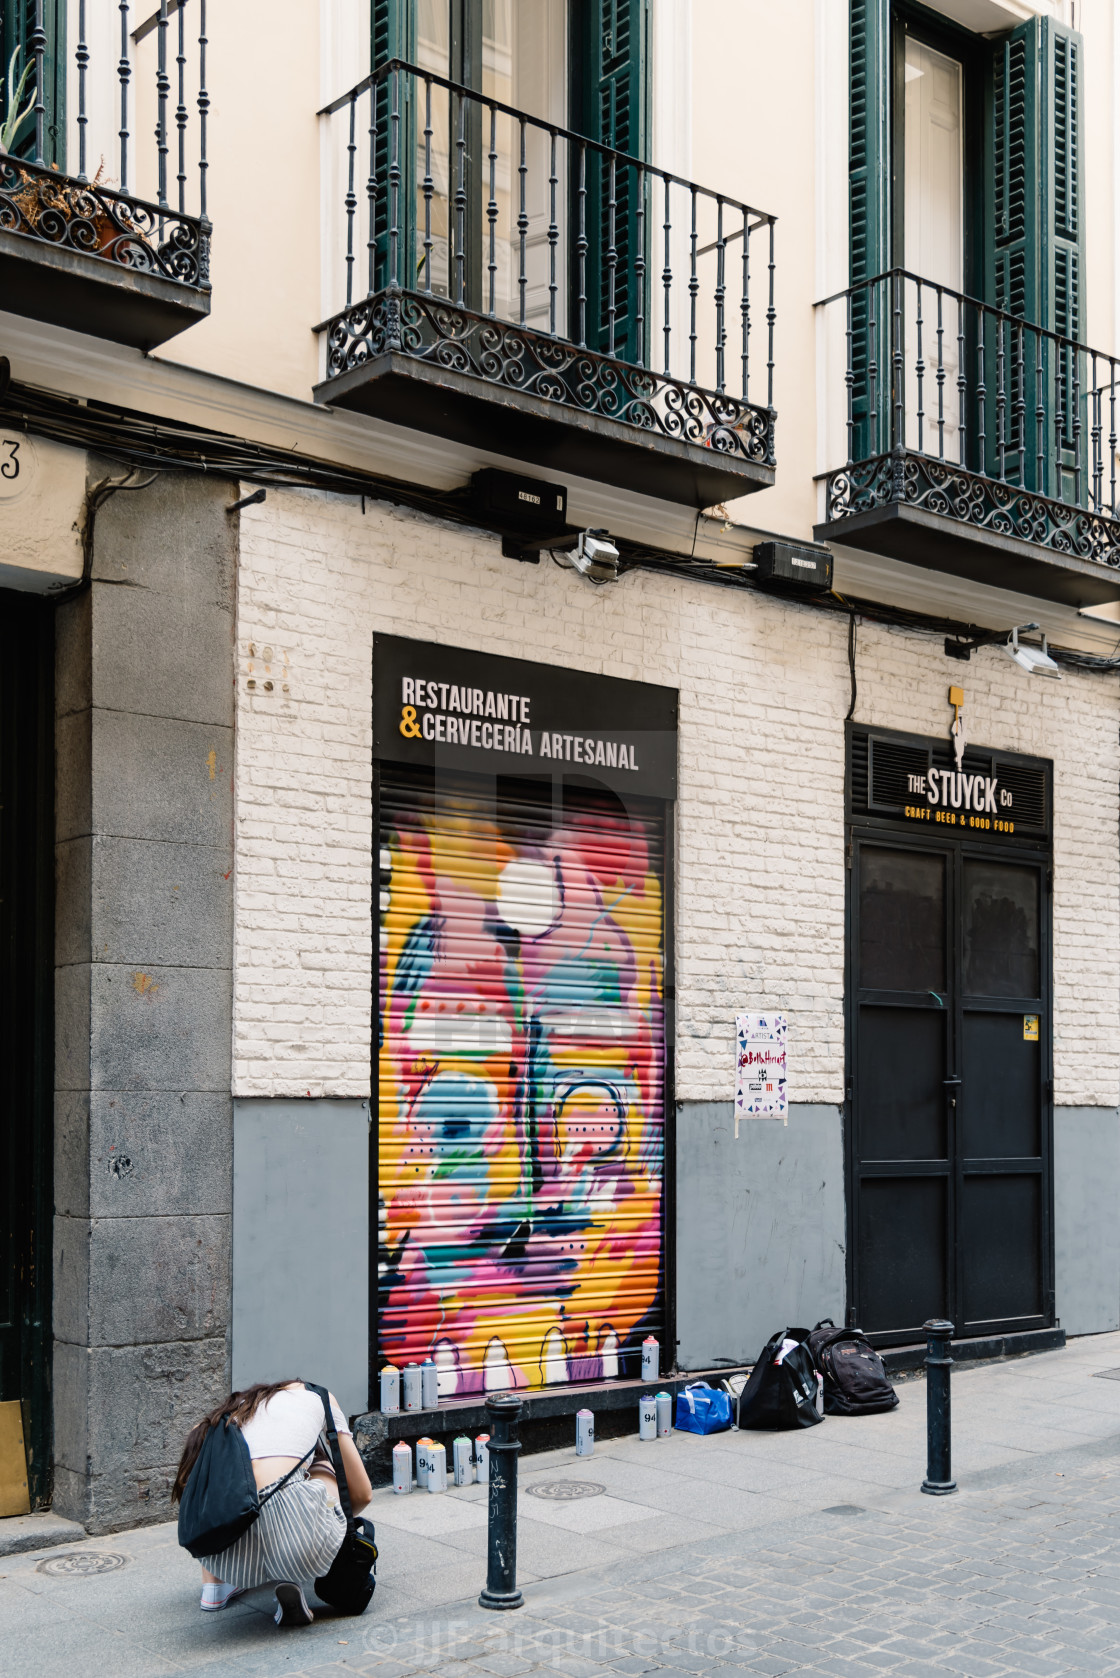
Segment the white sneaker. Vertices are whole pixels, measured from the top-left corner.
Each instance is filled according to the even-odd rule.
[[[245,1593],[245,1588],[238,1588],[228,1583],[203,1583],[200,1604],[201,1611],[215,1611],[220,1610],[233,1600]]]
[[[314,1615],[307,1603],[301,1588],[296,1582],[284,1582],[276,1585],[275,1594],[277,1606],[274,1618],[276,1625],[284,1627],[302,1626],[313,1623]]]

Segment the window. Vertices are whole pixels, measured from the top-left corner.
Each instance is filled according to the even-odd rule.
[[[636,170],[618,168],[612,193],[609,165],[598,153],[588,152],[582,191],[569,145],[557,143],[554,170],[548,131],[488,107],[417,77],[404,76],[400,90],[404,170],[401,250],[417,253],[398,278],[403,289],[431,290],[477,312],[522,320],[521,219],[525,221],[524,324],[567,337],[577,311],[579,292],[575,271],[580,215],[587,233],[585,257],[586,333],[589,347],[631,359],[639,358],[639,284],[647,288],[649,217],[642,217]],[[641,159],[646,154],[648,0],[374,0],[372,57],[375,67],[397,57],[544,123],[554,123]],[[379,288],[389,282],[389,201],[383,188],[378,207]],[[377,178],[388,180],[390,92],[385,90],[380,110]],[[608,223],[614,226],[613,290],[607,266]]]
[[[853,286],[899,265],[1056,332],[1077,338],[1083,322],[1083,218],[1081,208],[1081,37],[1049,18],[1034,18],[995,40],[972,35],[899,0],[850,0],[850,267]]]
[[[885,454],[896,434],[905,447],[1044,494],[1080,499],[1087,481],[1088,402],[1100,402],[1086,357],[1057,340],[1081,340],[1084,318],[1084,232],[1081,200],[1082,44],[1079,34],[1049,18],[1036,17],[995,38],[981,37],[906,0],[850,0],[850,234],[853,450],[856,460]]]
[[[502,104],[565,127],[568,114],[567,0],[416,0],[416,63],[423,69],[463,84]],[[490,197],[490,170],[492,164],[498,235],[495,248],[494,309],[508,319],[519,306],[519,241],[520,133],[513,117],[497,112],[491,135],[484,110],[472,107],[463,113],[473,133],[465,136],[474,170],[482,176],[471,196],[463,260],[471,265],[465,288],[468,294],[481,293],[481,307],[489,309],[489,258],[485,206]],[[427,159],[431,157],[431,249],[419,261],[432,263],[432,289],[445,296],[455,295],[456,277],[452,270],[458,252],[451,220],[455,183],[449,176],[457,154],[451,127],[456,119],[456,102],[434,89],[429,136],[427,110],[416,126],[415,211],[419,224],[424,221]],[[549,318],[549,165],[547,133],[527,126],[525,137],[527,239],[527,324],[547,329]],[[563,205],[567,182],[558,181],[558,202]]]

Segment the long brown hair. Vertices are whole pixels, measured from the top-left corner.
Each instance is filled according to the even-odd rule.
[[[227,1417],[243,1428],[259,1407],[285,1388],[301,1384],[297,1378],[271,1383],[255,1383],[240,1391],[234,1392],[192,1429],[187,1438],[171,1494],[172,1502],[178,1501],[183,1495],[189,1476],[200,1453],[208,1430],[222,1422]]]

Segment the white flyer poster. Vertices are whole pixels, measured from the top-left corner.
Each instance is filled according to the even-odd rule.
[[[735,1132],[737,1136],[740,1118],[778,1118],[787,1123],[786,1062],[787,1019],[783,1013],[741,1014],[736,1016],[737,1070],[735,1109]]]

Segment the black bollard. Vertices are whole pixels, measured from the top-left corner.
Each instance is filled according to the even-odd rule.
[[[954,1325],[947,1320],[935,1319],[925,1322],[923,1329],[927,1336],[927,1355],[925,1360],[927,1387],[927,1476],[921,1487],[921,1492],[933,1495],[947,1495],[956,1491],[956,1484],[951,1475],[951,1429],[950,1400],[951,1340]]]
[[[516,1583],[517,1465],[521,1446],[517,1436],[517,1425],[522,1409],[522,1402],[512,1394],[504,1393],[487,1397],[486,1405],[490,1420],[488,1523],[488,1561],[487,1584],[480,1594],[479,1603],[484,1608],[498,1610],[519,1608],[524,1601]]]

